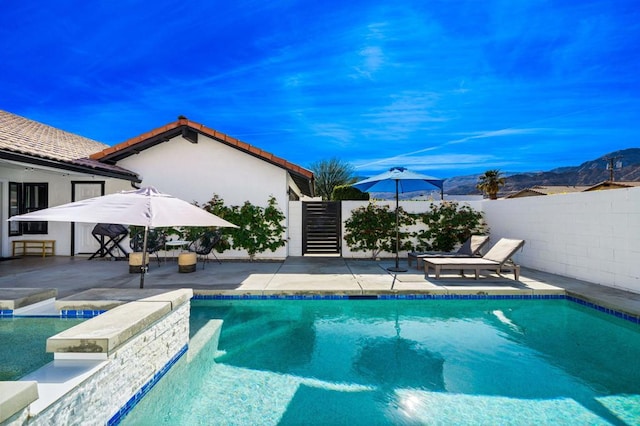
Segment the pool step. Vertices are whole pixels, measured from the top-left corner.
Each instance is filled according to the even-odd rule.
[[[219,349],[226,351],[224,353],[224,357],[232,357],[239,352],[248,351],[257,346],[259,346],[271,340],[281,340],[283,336],[289,333],[291,330],[288,324],[283,324],[250,340],[245,338],[240,339],[238,335],[235,339],[229,339],[227,335],[223,332],[225,335],[225,346]]]
[[[40,317],[44,316],[49,317],[60,317],[60,312],[56,309],[55,304],[55,297],[32,304],[19,308],[14,311],[14,316],[27,317]]]
[[[218,342],[223,322],[222,320],[211,319],[199,329],[194,336],[189,339],[189,348],[187,354],[187,361],[190,362],[196,357],[205,346],[210,345],[216,352],[218,348]]]

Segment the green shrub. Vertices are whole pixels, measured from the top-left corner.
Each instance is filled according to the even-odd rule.
[[[344,238],[349,248],[353,251],[370,251],[372,259],[376,259],[381,252],[395,252],[395,246],[396,230],[395,225],[396,219],[395,210],[391,210],[388,205],[377,205],[370,202],[368,205],[352,210],[350,218],[345,221],[345,233]],[[398,209],[400,250],[411,249],[411,242],[407,240],[411,235],[402,228],[413,223],[414,219],[401,208]]]
[[[336,186],[333,190],[331,196],[331,200],[335,201],[346,200],[369,200],[370,198],[369,193],[361,191],[353,186],[347,185],[343,185],[341,186]]]
[[[223,200],[216,195],[203,206],[204,209],[238,226],[238,228],[221,228],[222,234],[230,239],[230,247],[236,249],[245,249],[249,255],[250,260],[254,260],[256,254],[269,250],[273,252],[278,248],[285,245],[284,232],[286,228],[283,224],[285,217],[277,205],[275,197],[270,196],[267,207],[256,206],[247,201],[241,206],[225,206]]]
[[[414,215],[427,227],[414,233],[420,250],[451,251],[459,244],[463,243],[472,235],[484,234],[488,231],[481,212],[476,211],[467,205],[460,205],[455,202],[443,202],[439,204],[431,204],[430,211],[420,214]]]

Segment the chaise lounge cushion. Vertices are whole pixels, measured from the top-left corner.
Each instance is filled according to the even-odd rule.
[[[478,256],[481,249],[489,242],[489,236],[479,235],[473,235],[465,241],[456,252],[440,252],[436,251],[420,252],[408,252],[408,265],[412,266],[412,260],[416,259],[416,268],[419,269],[421,260],[426,257],[467,257]]]
[[[434,269],[436,279],[440,279],[440,274],[442,270],[474,270],[476,279],[478,279],[480,270],[496,271],[500,273],[501,269],[510,269],[514,271],[514,276],[515,280],[519,280],[519,265],[514,264],[511,258],[516,252],[524,246],[525,241],[521,240],[502,238],[481,258],[442,257],[438,258],[423,257],[424,265],[425,277],[428,277],[429,269]]]

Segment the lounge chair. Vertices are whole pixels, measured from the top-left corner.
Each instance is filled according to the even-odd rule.
[[[420,269],[420,262],[426,257],[471,257],[478,256],[481,249],[489,242],[489,236],[479,235],[473,235],[464,242],[456,252],[440,252],[436,251],[418,252],[408,252],[408,264],[410,268],[412,265],[412,261],[416,260],[416,269]]]
[[[503,269],[508,269],[514,271],[514,278],[517,282],[519,279],[520,266],[515,264],[511,259],[516,252],[524,246],[525,241],[521,240],[502,238],[483,256],[478,258],[445,257],[441,258],[423,258],[424,265],[425,277],[429,277],[429,269],[434,269],[436,279],[440,279],[440,274],[442,270],[456,270],[460,271],[471,270],[475,270],[475,279],[479,279],[479,274],[481,270],[496,271],[499,275]]]

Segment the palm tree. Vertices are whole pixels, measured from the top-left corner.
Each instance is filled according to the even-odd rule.
[[[488,195],[491,200],[497,199],[497,194],[501,187],[505,185],[505,179],[497,168],[493,170],[487,170],[484,174],[479,176],[478,181],[476,188],[482,192]]]
[[[346,185],[353,182],[353,166],[349,163],[335,157],[330,159],[322,160],[312,163],[309,168],[314,174],[316,194],[322,197],[323,200],[331,200],[332,192],[336,186]]]

